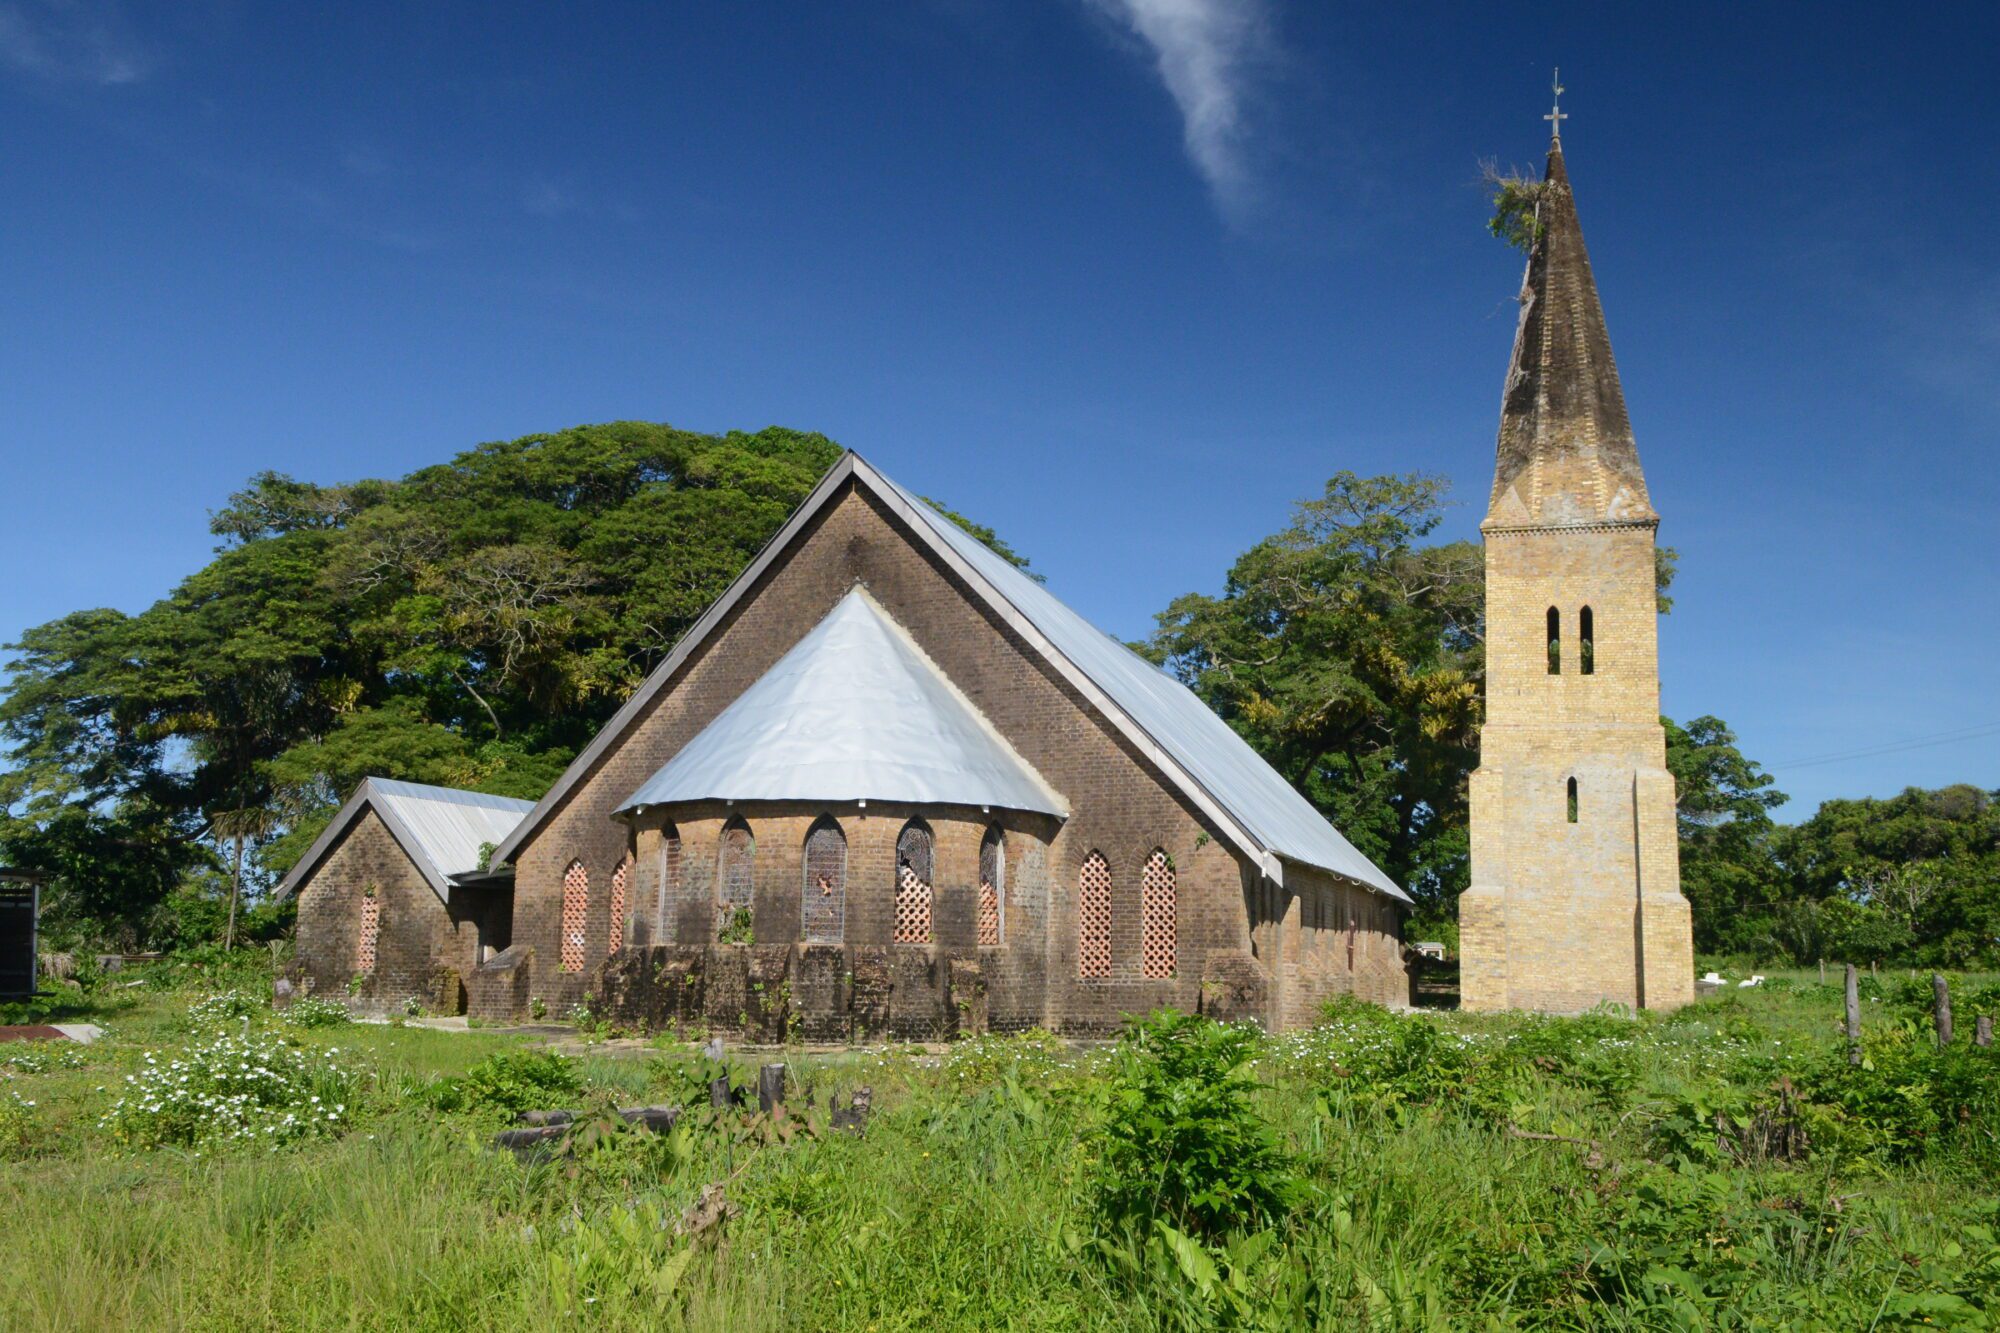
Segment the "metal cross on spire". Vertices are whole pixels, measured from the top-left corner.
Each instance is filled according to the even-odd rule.
[[[1557,66],[1552,83],[1554,98],[1554,102],[1551,112],[1543,117],[1552,124],[1552,138],[1560,140],[1560,123],[1570,117],[1560,111],[1560,96],[1565,90],[1560,81],[1560,72]]]

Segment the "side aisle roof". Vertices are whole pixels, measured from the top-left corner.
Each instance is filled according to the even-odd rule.
[[[995,613],[1101,711],[1156,768],[1271,878],[1281,882],[1286,860],[1331,872],[1408,903],[1408,897],[1191,691],[1071,610],[1040,585],[852,452],[843,456],[730,588],[711,606],[528,814],[499,844],[494,863],[510,859],[642,716],[683,665],[817,514],[850,479],[873,494]]]
[[[364,810],[372,808],[442,901],[448,897],[451,877],[478,869],[480,847],[488,843],[498,845],[533,807],[529,801],[462,790],[372,777],[364,780],[316,841],[281,882],[276,896],[281,900],[296,891]]]

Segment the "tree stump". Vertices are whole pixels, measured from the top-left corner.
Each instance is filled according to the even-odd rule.
[[[784,1103],[785,1097],[786,1066],[780,1062],[762,1066],[759,1073],[758,1100],[760,1111],[768,1113]]]

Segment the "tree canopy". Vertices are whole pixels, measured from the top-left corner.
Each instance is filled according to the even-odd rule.
[[[779,527],[842,452],[824,436],[777,428],[713,436],[643,422],[615,422],[482,445],[400,479],[322,485],[264,471],[211,515],[216,556],[141,614],[91,609],[28,630],[14,646],[0,716],[13,767],[0,775],[0,848],[11,861],[53,873],[52,925],[88,920],[109,938],[137,941],[156,931],[155,911],[178,881],[213,868],[221,839],[255,841],[254,868],[265,880],[289,867],[356,782],[372,774],[535,798]],[[990,531],[951,515],[1020,564]]]

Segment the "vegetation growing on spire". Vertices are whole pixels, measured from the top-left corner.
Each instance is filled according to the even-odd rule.
[[[1544,230],[1538,216],[1539,206],[1549,193],[1550,183],[1514,168],[1502,171],[1495,160],[1489,158],[1481,161],[1481,178],[1493,205],[1493,212],[1487,224],[1491,233],[1524,253],[1530,252]]]

